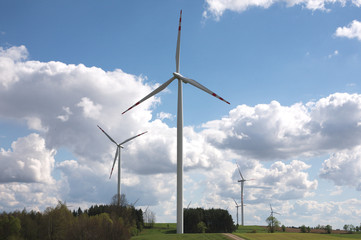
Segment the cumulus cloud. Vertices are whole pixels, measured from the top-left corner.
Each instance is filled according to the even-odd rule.
[[[353,20],[351,23],[346,26],[342,27],[339,27],[336,29],[335,36],[340,37],[344,37],[352,39],[353,38],[357,38],[360,42],[361,40],[361,22],[357,21],[358,20]]]
[[[320,174],[321,177],[327,179],[332,180],[336,185],[341,186],[349,186],[356,187],[358,191],[361,191],[361,146],[354,147],[356,148],[340,151],[335,153],[331,155],[328,159],[324,161]]]
[[[202,13],[205,18],[212,16],[218,19],[223,15],[225,11],[243,12],[250,8],[255,7],[268,8],[274,4],[286,4],[289,8],[294,6],[299,5],[313,11],[318,10],[325,11],[329,11],[326,6],[329,4],[333,4],[338,3],[342,5],[340,6],[345,6],[347,1],[343,0],[245,0],[247,1],[241,0],[206,0],[206,10]],[[360,5],[360,0],[352,0],[351,3],[359,8]]]
[[[169,113],[161,112],[157,114],[157,117],[162,120],[167,119],[173,120],[175,117],[175,116]]]
[[[50,183],[54,181],[51,175],[54,165],[54,156],[57,152],[53,149],[47,149],[45,145],[45,140],[37,134],[30,134],[29,136],[23,137],[12,143],[11,148],[13,149],[5,150],[1,147],[0,156],[0,183],[11,182],[37,182]]]
[[[268,168],[256,160],[244,160],[240,161],[240,167],[244,178],[250,180],[245,182],[244,189],[245,204],[257,204],[270,201],[270,199],[285,200],[297,199],[312,196],[318,185],[318,180],[310,180],[307,171],[311,166],[306,164],[302,161],[294,160],[288,164],[283,162],[278,161],[274,163]],[[236,165],[230,162],[222,163],[222,168],[215,168],[210,172],[205,173],[207,177],[204,184],[206,185],[209,198],[208,201],[213,202],[221,201],[221,199],[212,199],[215,198],[221,198],[225,201],[233,198],[240,199],[241,185],[237,182],[240,178]]]
[[[289,106],[281,106],[278,102],[273,101],[269,104],[261,104],[251,107],[245,105],[241,105],[230,111],[229,115],[220,120],[215,120],[204,124],[204,134],[206,134],[208,141],[219,148],[232,150],[240,155],[261,160],[268,160],[287,159],[299,156],[312,156],[360,145],[361,129],[359,124],[361,117],[361,95],[355,94],[337,93],[331,95],[316,102],[309,102],[305,104],[299,103]],[[342,142],[338,141],[342,138]]]
[[[62,199],[69,201],[79,202],[83,198],[90,203],[100,196],[105,196],[99,200],[106,202],[116,191],[116,176],[109,181],[108,177],[114,156],[114,146],[96,126],[100,124],[117,142],[144,131],[150,132],[125,145],[122,154],[122,171],[129,175],[122,175],[125,192],[133,186],[144,196],[154,197],[154,205],[160,201],[168,201],[170,196],[159,198],[166,193],[157,186],[169,183],[171,177],[175,179],[176,165],[176,129],[168,126],[159,119],[152,120],[151,109],[153,105],[159,103],[159,99],[153,98],[143,103],[137,109],[122,116],[121,112],[143,96],[151,91],[154,86],[150,86],[144,83],[142,78],[125,73],[118,69],[111,72],[106,72],[101,69],[93,67],[89,68],[83,65],[74,65],[57,62],[46,62],[30,61],[26,59],[27,49],[21,46],[3,50],[2,55],[4,61],[8,63],[8,67],[1,68],[0,76],[9,76],[1,79],[0,86],[0,118],[23,120],[29,130],[37,132],[35,135],[42,139],[45,149],[65,149],[73,154],[74,159],[69,159],[58,163],[49,170],[47,176],[51,177],[52,170],[61,174],[58,183]],[[199,134],[191,127],[185,127],[184,132],[185,139],[184,144],[188,150],[185,154],[184,165],[186,171],[190,169],[209,169],[222,159],[222,153],[213,146],[208,144],[205,138]],[[163,182],[146,187],[149,181],[148,176],[157,174],[170,175],[166,179],[158,178]],[[3,175],[3,182],[12,181],[13,176]],[[139,197],[129,191],[130,196]],[[139,179],[138,175],[145,175]]]
[[[285,219],[288,223],[296,225],[297,221],[294,216],[298,216],[297,218],[303,222],[308,222],[312,226],[321,225],[325,225],[329,224],[335,228],[342,228],[345,221],[349,222],[358,223],[357,217],[361,213],[360,209],[361,205],[361,201],[357,199],[352,198],[342,201],[327,201],[327,202],[311,200],[297,200],[289,209],[285,209],[285,213],[290,216]]]
[[[0,118],[17,119],[33,133],[15,141],[9,150],[2,149],[0,155],[1,168],[0,206],[19,207],[39,201],[41,206],[54,202],[58,199],[81,204],[108,203],[116,190],[117,178],[108,179],[115,152],[114,144],[96,127],[97,123],[118,142],[144,131],[149,133],[126,144],[122,150],[122,192],[127,194],[130,202],[140,198],[138,206],[154,206],[160,219],[174,221],[176,190],[176,129],[163,122],[170,115],[164,114],[153,120],[152,107],[161,101],[155,97],[139,105],[137,109],[122,116],[121,112],[156,87],[146,84],[143,78],[128,74],[119,69],[107,72],[98,68],[54,62],[27,61],[27,49],[23,46],[0,50]],[[345,161],[352,166],[359,164],[355,152],[361,144],[361,95],[356,94],[336,93],[313,102],[283,106],[276,101],[254,106],[240,105],[231,110],[227,116],[203,124],[203,128],[184,127],[185,202],[191,201],[199,206],[231,206],[231,197],[237,197],[240,190],[236,167],[232,160],[238,160],[245,177],[256,179],[246,183],[245,200],[250,204],[260,205],[273,199],[288,201],[311,197],[317,188],[318,182],[307,174],[312,165],[296,159],[334,153],[324,164],[325,174],[335,179],[341,176],[338,169],[332,169],[333,163]],[[75,158],[55,162],[54,157],[57,149],[67,149]],[[25,193],[35,191],[28,202],[21,193],[23,188]],[[339,182],[348,186],[352,180],[345,178]],[[359,172],[355,171],[351,178],[361,177]],[[341,161],[338,152],[345,153]],[[53,180],[56,171],[61,176]],[[272,165],[263,161],[273,161]]]

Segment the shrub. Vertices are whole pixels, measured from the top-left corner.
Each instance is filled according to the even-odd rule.
[[[197,224],[197,229],[199,233],[205,233],[207,228],[205,223],[202,221]]]

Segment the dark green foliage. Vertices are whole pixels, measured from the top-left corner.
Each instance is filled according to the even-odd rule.
[[[279,228],[280,223],[277,219],[276,217],[270,216],[266,219],[266,221],[268,224],[267,229],[268,227],[268,232],[273,233]]]
[[[184,209],[184,232],[187,233],[198,233],[197,225],[204,220],[204,209],[200,208],[192,209],[194,208]]]
[[[286,230],[286,229],[285,225],[282,225],[281,227],[283,232],[287,231]]]
[[[234,225],[233,220],[230,214],[226,210],[220,209],[210,209],[206,210],[199,208],[194,209],[190,208],[184,210],[184,233],[199,233],[203,232],[212,233],[228,232],[228,233],[232,232],[236,229]]]
[[[327,234],[331,234],[332,230],[332,226],[328,225],[327,224],[324,228],[324,230],[325,230]]]
[[[111,205],[100,205],[92,206],[83,212],[79,207],[77,211],[71,212],[64,203],[60,202],[55,208],[49,207],[42,213],[33,211],[27,212],[25,209],[21,212],[17,211],[10,213],[5,213],[0,214],[0,240],[15,239],[37,240],[50,239],[54,240],[73,239],[77,239],[81,240],[86,239],[122,239],[120,240],[130,239],[132,235],[136,235],[144,228],[143,215],[142,210],[136,210],[133,206]]]
[[[305,225],[302,225],[300,228],[300,230],[302,233],[306,233],[307,230]]]
[[[21,226],[19,218],[3,213],[0,217],[0,240],[14,238],[19,237],[20,233]]]

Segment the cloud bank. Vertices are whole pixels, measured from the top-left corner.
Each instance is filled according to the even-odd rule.
[[[99,68],[55,62],[41,62],[28,59],[28,52],[25,45],[6,49],[0,48],[0,119],[15,120],[20,123],[18,127],[24,127],[32,133],[11,140],[12,144],[8,150],[0,145],[0,210],[27,209],[42,209],[56,203],[57,199],[85,207],[91,204],[108,203],[116,190],[116,177],[108,179],[116,148],[96,126],[98,124],[119,142],[143,131],[150,132],[124,145],[122,153],[122,192],[126,194],[131,202],[139,198],[138,206],[153,206],[160,221],[170,222],[175,220],[176,158],[176,129],[168,126],[163,120],[169,121],[170,116],[166,112],[154,117],[151,110],[162,101],[157,97],[145,102],[133,111],[121,117],[121,112],[156,87],[145,83],[143,78],[126,73],[119,69],[106,72]],[[192,201],[193,206],[233,207],[232,198],[237,198],[240,188],[234,160],[239,163],[245,177],[253,180],[246,183],[248,189],[244,199],[255,207],[250,212],[254,217],[252,221],[257,222],[259,213],[270,200],[276,204],[282,201],[290,215],[293,206],[291,202],[313,197],[319,183],[308,174],[313,164],[300,160],[313,157],[328,156],[324,161],[319,173],[321,177],[333,181],[336,186],[350,186],[360,191],[361,172],[360,168],[361,124],[361,94],[335,93],[317,100],[285,106],[276,101],[255,106],[239,105],[232,109],[227,116],[204,123],[200,129],[185,125],[184,133],[185,202]],[[72,159],[61,158],[60,149],[65,149],[73,155]]]
[[[203,13],[203,16],[207,18],[211,16],[218,20],[226,11],[243,12],[253,7],[268,8],[275,4],[286,4],[287,7],[301,6],[302,7],[314,11],[318,10],[323,11],[329,11],[326,5],[335,4],[340,4],[341,6],[345,6],[347,2],[357,7],[361,6],[361,0],[344,1],[346,0],[245,0],[206,0],[206,9]]]

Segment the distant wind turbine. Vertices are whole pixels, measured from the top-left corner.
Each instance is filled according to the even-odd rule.
[[[244,199],[243,195],[244,187],[244,182],[246,181],[253,180],[255,179],[250,179],[248,180],[244,178],[242,174],[239,166],[237,162],[236,162],[239,173],[241,178],[241,179],[237,181],[240,182],[241,182],[241,218],[242,226],[244,226]]]
[[[120,192],[121,184],[121,148],[123,148],[123,146],[122,145],[134,139],[135,138],[147,133],[147,131],[130,138],[120,143],[119,144],[108,135],[101,127],[97,125],[100,130],[117,146],[117,148],[114,160],[110,174],[109,180],[111,178],[115,163],[118,157],[118,183],[117,190],[118,188],[117,195],[117,203],[118,205],[120,204],[121,190]]]
[[[240,204],[239,206],[235,199],[233,199],[236,205],[237,211],[237,227],[239,225],[238,220],[238,209],[240,206]]]
[[[271,214],[269,215],[272,217],[271,222],[271,226],[273,229],[275,218],[274,220],[273,214],[279,214],[281,213],[274,212],[270,203]]]
[[[270,203],[271,215],[269,216],[273,217],[273,214],[279,214],[280,216],[280,213],[274,212]]]
[[[181,27],[182,11],[180,11],[180,15],[178,33],[176,51],[176,70],[171,78],[139,101],[122,113],[123,114],[138,105],[144,101],[160,92],[166,88],[173,80],[178,79],[178,95],[177,118],[177,233],[182,234],[184,229],[183,224],[183,110],[182,83],[188,83],[196,87],[229,104],[231,104],[196,81],[192,79],[184,77],[179,73],[180,59],[180,47]]]

